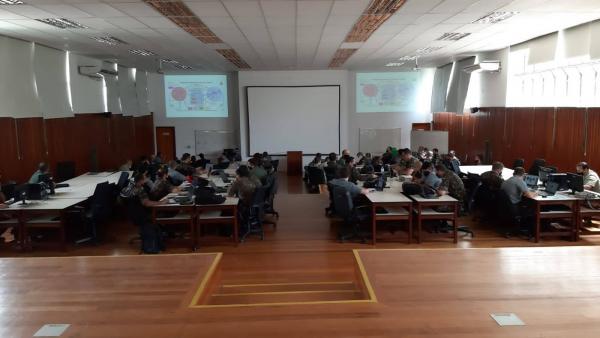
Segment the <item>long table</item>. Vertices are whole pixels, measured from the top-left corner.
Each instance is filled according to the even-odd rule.
[[[378,221],[401,221],[403,220],[408,222],[408,238],[407,242],[410,244],[412,236],[412,205],[413,201],[402,193],[402,183],[396,180],[388,181],[389,188],[382,191],[375,191],[371,192],[366,195],[372,206],[372,244],[376,245],[376,230]],[[384,208],[388,213],[378,213],[377,210],[378,207]]]
[[[62,250],[66,250],[66,239],[65,214],[67,210],[89,199],[94,193],[97,184],[103,182],[116,183],[122,172],[103,172],[94,174],[88,173],[84,174],[64,182],[69,184],[69,187],[55,189],[55,194],[50,196],[45,200],[26,201],[26,204],[19,202],[11,205],[6,209],[1,212],[9,214],[18,220],[17,239],[21,246],[21,249],[30,249],[31,245],[28,234],[28,228],[35,227],[54,228],[59,230],[60,236],[60,240],[59,244]]]
[[[493,170],[491,165],[461,165],[460,167],[460,171],[465,174],[470,173],[480,175],[484,173],[485,172]],[[505,181],[506,180],[513,176],[514,170],[509,168],[504,167],[502,173],[502,177]]]

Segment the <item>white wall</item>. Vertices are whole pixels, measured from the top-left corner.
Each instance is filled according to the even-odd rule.
[[[239,135],[239,113],[237,107],[238,96],[237,93],[237,75],[234,73],[227,73],[229,109],[229,116],[226,118],[166,118],[164,95],[164,79],[163,75],[153,73],[149,73],[147,78],[148,88],[148,102],[150,111],[153,112],[155,127],[166,126],[175,127],[176,147],[177,156],[181,156],[184,152],[195,153],[195,130],[205,130],[232,131],[235,135]]]

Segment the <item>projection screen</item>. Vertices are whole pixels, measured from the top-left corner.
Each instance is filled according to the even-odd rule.
[[[249,154],[266,151],[272,154],[284,154],[288,151],[302,151],[306,156],[320,152],[325,154],[331,152],[340,153],[340,85],[324,85],[320,86],[246,86]]]

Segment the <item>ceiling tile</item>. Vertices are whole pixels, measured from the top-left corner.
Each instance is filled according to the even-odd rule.
[[[33,19],[50,18],[57,17],[51,13],[35,7],[28,5],[20,5],[16,6],[7,6],[6,11],[10,12],[15,13],[22,16]]]
[[[106,21],[115,25],[119,27],[127,29],[130,28],[147,28],[147,26],[139,21],[133,18],[129,17],[119,17],[117,18],[107,18],[105,19]]]
[[[158,16],[161,14],[148,5],[139,1],[138,3],[117,3],[110,5],[117,9],[133,17],[149,17]]]
[[[217,1],[201,2],[193,2],[185,1],[186,4],[195,14],[201,18],[208,17],[229,17],[229,14],[221,2]]]
[[[147,26],[151,28],[179,28],[179,26],[178,26],[170,20],[164,17],[138,17],[137,20],[143,23]]]
[[[262,17],[263,15],[260,7],[258,1],[254,0],[249,0],[241,1],[222,1],[231,16],[236,17]]]
[[[37,5],[36,7],[54,14],[59,17],[68,18],[81,18],[90,17],[93,16],[75,7],[70,5],[60,4],[53,4],[49,5]]]
[[[119,11],[111,6],[107,4],[99,3],[92,3],[88,4],[74,4],[73,6],[77,7],[83,11],[93,15],[93,16],[101,18],[108,17],[116,17],[125,16],[127,15]]]

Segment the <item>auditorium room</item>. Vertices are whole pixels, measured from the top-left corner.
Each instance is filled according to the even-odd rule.
[[[566,338],[600,338],[600,25],[600,0],[0,0],[0,337],[127,338],[254,337]]]

